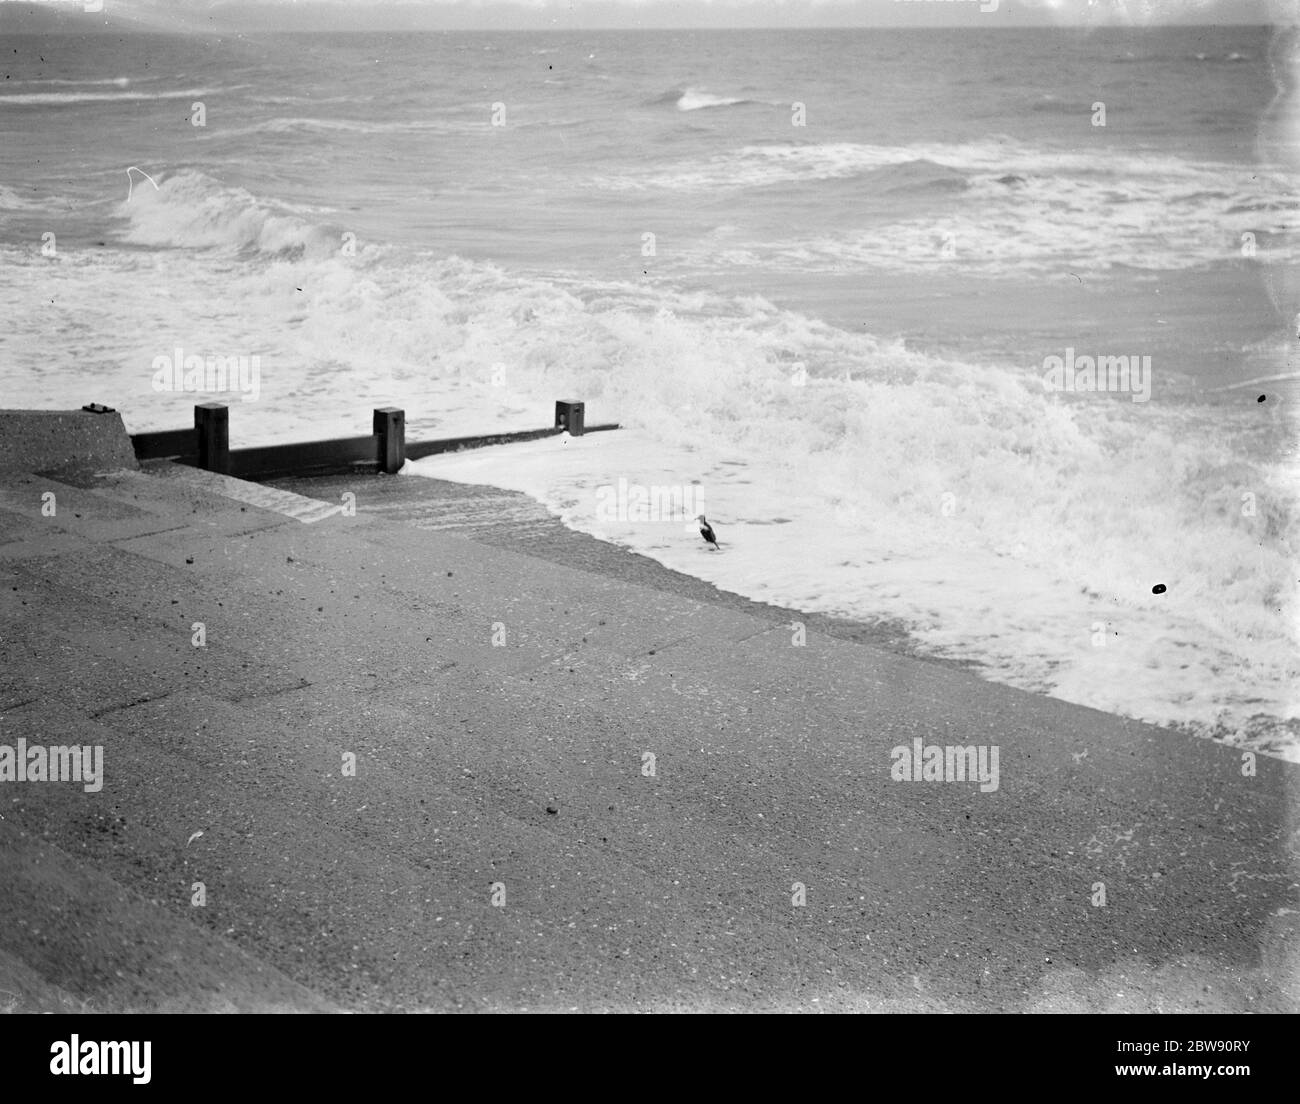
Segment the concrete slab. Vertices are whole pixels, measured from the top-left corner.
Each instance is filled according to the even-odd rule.
[[[766,1008],[988,1010],[1107,1006],[1122,989],[1133,1007],[1300,1009],[1300,963],[1295,952],[1297,767],[1264,759],[1250,776],[1230,749],[989,684],[962,670],[827,636],[812,623],[801,648],[779,611],[756,611],[636,566],[630,577],[556,563],[553,529],[527,526],[549,558],[449,534],[397,523],[399,495],[352,518],[336,512],[309,524],[275,511],[298,503],[215,481],[132,473],[82,491],[108,505],[100,522],[63,530],[20,508],[0,558],[0,744],[80,742],[105,748],[105,788],[96,794],[67,783],[0,783],[0,848],[13,922],[0,923],[0,965],[32,1001],[89,1001],[96,1008],[274,1003],[373,1010]],[[892,780],[890,749],[911,742],[1000,745],[1000,788]],[[106,511],[133,506],[164,527],[119,537]],[[205,622],[207,648],[192,647],[192,622]],[[156,948],[180,941],[185,956],[173,962]],[[202,909],[189,903],[195,880],[209,891]],[[0,476],[0,494],[19,494],[25,485]],[[335,482],[305,499],[337,501]],[[493,622],[504,625],[506,646],[492,647]],[[506,540],[495,520],[481,532]]]
[[[137,467],[133,448],[119,412],[20,410],[0,410],[0,473],[35,472],[71,469],[90,471]]]

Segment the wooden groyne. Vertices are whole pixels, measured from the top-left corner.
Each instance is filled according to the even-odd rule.
[[[405,441],[406,411],[396,407],[375,408],[372,413],[372,432],[365,436],[230,449],[229,406],[211,401],[194,406],[194,428],[133,434],[130,439],[137,461],[170,459],[219,473],[254,481],[294,476],[342,474],[370,470],[394,475],[406,462],[438,453],[539,439],[567,432],[572,436],[620,428],[617,423],[586,426],[584,402],[560,399],[555,405],[555,425],[541,429],[413,442]]]

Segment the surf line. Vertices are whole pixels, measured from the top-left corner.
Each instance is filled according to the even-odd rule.
[[[1231,390],[1251,387],[1263,383],[1279,382],[1300,379],[1300,372],[1290,372],[1259,377],[1219,387],[1208,389],[1210,393],[1218,393]]]

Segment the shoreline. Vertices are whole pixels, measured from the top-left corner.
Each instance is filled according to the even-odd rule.
[[[833,639],[881,648],[899,656],[973,674],[990,685],[1004,686],[1057,703],[1094,711],[1118,721],[1148,725],[1191,739],[1252,751],[1287,763],[1300,761],[1272,747],[1233,743],[1234,729],[1224,725],[1208,731],[1194,723],[1159,723],[1064,699],[1038,690],[984,677],[984,663],[934,654],[915,638],[904,621],[884,618],[874,621],[808,611],[747,597],[667,566],[639,552],[566,526],[544,503],[525,492],[484,484],[407,473],[396,477],[374,477],[382,481],[368,487],[364,502],[358,495],[357,509],[424,528],[461,535],[479,542],[533,556],[564,567],[593,572],[612,579],[647,586],[674,595],[787,625],[794,621]],[[309,497],[333,501],[357,484],[356,476],[301,476],[268,481],[270,485]]]
[[[783,624],[797,619],[809,629],[843,641],[878,646],[898,655],[958,670],[979,671],[979,662],[938,656],[923,649],[901,621],[886,619],[871,622],[803,610],[753,599],[668,567],[639,552],[568,527],[542,503],[525,493],[495,486],[416,475],[402,475],[367,488],[366,502],[358,496],[357,511],[372,513],[427,529],[434,529],[542,559],[561,566],[586,571]],[[342,492],[356,487],[354,476],[304,477],[271,480],[268,485],[309,497],[334,501]]]
[[[1229,749],[972,677],[949,666],[811,632],[794,648],[781,610],[742,612],[701,583],[684,599],[665,569],[557,528],[540,506],[506,492],[377,477],[314,484],[315,500],[163,462],[141,472],[12,474],[0,479],[0,631],[12,656],[0,681],[0,744],[44,745],[52,734],[104,750],[104,792],[29,783],[0,786],[0,988],[20,995],[21,1010],[78,1002],[97,1011],[299,1008],[375,1011],[528,1009],[918,1011],[1294,1011],[1300,998],[1294,836],[1298,767],[1261,758],[1249,776]],[[919,745],[987,748],[995,779],[897,776],[898,755]],[[358,495],[355,516],[320,502],[342,488]],[[58,493],[58,515],[41,516],[45,490]],[[597,573],[612,562],[641,581]],[[185,945],[183,966],[163,951]]]

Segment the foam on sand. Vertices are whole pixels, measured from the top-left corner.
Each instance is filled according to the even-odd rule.
[[[1070,533],[1009,487],[1004,514],[979,518],[943,517],[940,491],[928,510],[914,497],[829,453],[820,458],[820,481],[809,481],[807,468],[747,454],[714,439],[670,442],[644,431],[627,430],[560,441],[556,439],[435,457],[409,464],[409,473],[520,490],[543,502],[570,527],[639,552],[668,566],[756,600],[859,620],[900,619],[933,654],[977,661],[986,677],[1081,704],[1150,721],[1188,724],[1200,731],[1300,762],[1300,745],[1283,719],[1296,715],[1290,687],[1294,657],[1279,622],[1262,608],[1253,620],[1242,589],[1263,582],[1248,572],[1217,585],[1226,557],[1252,558],[1259,550],[1247,534],[1216,533],[1222,545],[1171,537],[1153,549],[1119,539],[1126,515],[1115,494],[1078,487],[1060,508],[1081,516],[1082,528]],[[681,488],[692,509],[677,517],[609,516],[620,480],[647,488]],[[723,545],[722,555],[707,551],[690,516],[706,512]],[[1180,577],[1167,564],[1177,554],[1185,579],[1155,596],[1151,580]],[[1096,521],[1117,530],[1105,542],[1089,543],[1088,526]],[[1182,535],[1167,506],[1161,519]],[[971,472],[976,478],[1003,480],[994,471]],[[1273,570],[1281,573],[1286,559],[1279,551]],[[1142,469],[1139,461],[1127,469],[1134,480]],[[1220,523],[1234,524],[1225,508]]]

